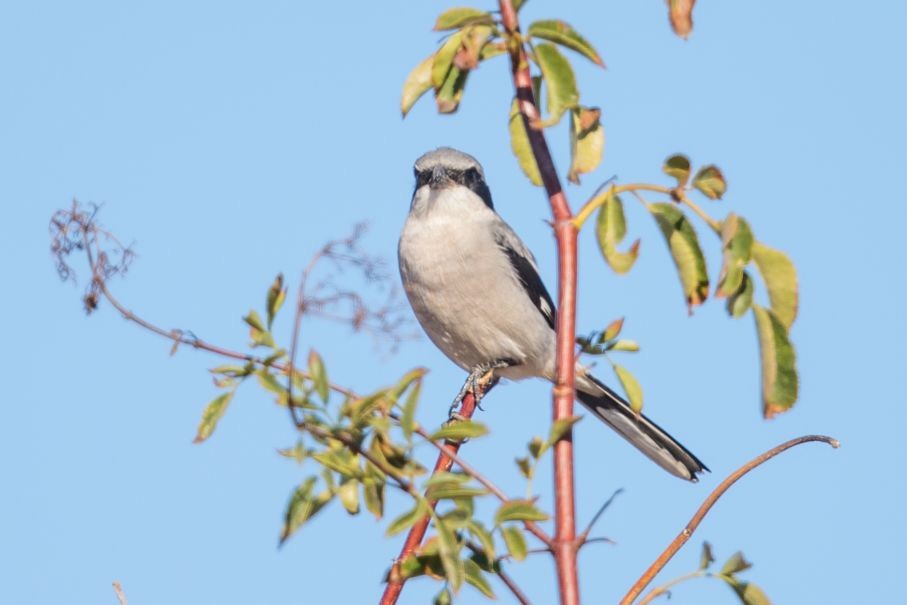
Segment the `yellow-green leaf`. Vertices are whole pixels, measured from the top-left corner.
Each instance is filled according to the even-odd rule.
[[[685,187],[689,180],[691,169],[690,160],[685,156],[681,154],[675,154],[666,159],[663,167],[663,171],[670,176],[675,178],[679,187]]]
[[[762,390],[763,414],[765,418],[770,418],[791,408],[798,398],[798,377],[796,367],[795,351],[790,341],[785,327],[772,310],[754,304],[753,307],[760,347],[762,370]]]
[[[218,422],[222,417],[226,410],[235,392],[233,389],[225,392],[218,396],[208,404],[203,412],[194,443],[200,443],[207,439],[214,431]]]
[[[466,521],[465,528],[478,540],[482,547],[485,558],[489,561],[495,561],[495,547],[493,538],[491,534],[480,521],[471,518]]]
[[[404,118],[418,99],[429,90],[432,88],[432,69],[436,54],[432,54],[416,66],[407,77],[403,86],[401,101],[401,112]]]
[[[260,368],[261,369],[254,371],[260,385],[267,390],[279,396],[286,396],[286,387],[280,383],[278,379],[266,369]]]
[[[449,589],[445,586],[434,598],[431,605],[452,605],[453,601],[452,595]]]
[[[614,369],[621,384],[627,396],[631,408],[636,414],[640,413],[643,407],[643,394],[641,386],[633,374],[622,366],[614,363]]]
[[[438,537],[438,552],[446,578],[452,590],[456,594],[461,586],[464,579],[464,571],[459,558],[459,546],[455,534],[445,522],[439,518],[435,518],[435,525]]]
[[[456,420],[446,425],[431,435],[430,439],[435,441],[444,440],[459,441],[472,438],[481,437],[489,432],[487,426],[478,422],[467,420]]]
[[[692,308],[703,303],[708,296],[709,282],[705,259],[699,244],[695,230],[683,212],[670,203],[656,203],[649,206],[667,242],[678,271],[688,308],[692,313]]]
[[[284,285],[284,278],[282,273],[277,275],[268,292],[266,301],[267,311],[267,326],[270,331],[274,318],[280,309],[286,298],[287,291]]]
[[[358,514],[360,506],[359,503],[359,482],[355,480],[348,480],[340,485],[338,492],[338,496],[343,506],[348,513],[352,515]]]
[[[511,107],[509,118],[509,131],[512,151],[516,157],[520,167],[533,185],[541,186],[542,182],[540,174],[530,143],[524,120],[520,111],[518,99],[514,98]]]
[[[619,336],[626,318],[620,318],[613,321],[606,327],[601,336],[599,343],[609,341]]]
[[[693,186],[703,193],[708,198],[713,200],[720,199],[726,191],[726,182],[722,173],[719,168],[713,165],[703,167],[699,170],[693,180]]]
[[[449,72],[453,67],[453,62],[456,55],[462,45],[463,36],[463,32],[456,32],[445,41],[434,55],[431,72],[431,82],[435,89],[439,90],[445,82]]]
[[[630,247],[628,252],[622,252],[617,249],[617,245],[622,242],[626,234],[626,224],[622,202],[619,196],[609,193],[599,211],[596,226],[596,233],[599,246],[607,263],[616,273],[623,274],[630,270],[638,257],[640,240],[636,240]]]
[[[529,500],[515,499],[517,500],[509,500],[501,505],[498,509],[495,516],[495,524],[500,525],[505,522],[510,521],[543,521],[548,520],[549,516],[537,508],[533,502]]]
[[[424,500],[420,499],[410,510],[400,515],[390,523],[386,531],[386,536],[390,537],[408,529],[423,518],[428,514],[428,507]]]
[[[406,439],[411,439],[415,426],[415,413],[421,391],[422,379],[416,381],[410,390],[402,407],[402,411],[400,419],[400,425]]]
[[[751,230],[746,220],[731,212],[721,224],[721,233],[723,252],[723,263],[716,290],[715,296],[719,298],[730,296],[740,290],[743,282],[744,267],[751,261],[754,240]]]
[[[578,422],[582,419],[582,416],[571,416],[571,417],[555,420],[552,424],[548,438],[542,450],[539,455],[552,446]]]
[[[744,605],[772,605],[770,600],[761,588],[750,582],[736,582],[730,584]]]
[[[579,98],[574,72],[568,61],[553,44],[542,43],[535,46],[535,58],[541,70],[547,89],[547,102],[548,118],[543,122],[544,126],[554,125],[559,122],[564,112],[577,106]]]
[[[509,553],[517,561],[521,561],[525,559],[527,555],[527,545],[522,530],[515,526],[509,525],[502,528],[501,532]]]
[[[755,241],[752,248],[752,255],[767,288],[772,309],[779,321],[789,330],[796,318],[798,310],[798,281],[795,267],[787,255],[780,251]]]
[[[467,79],[470,72],[452,65],[442,85],[436,92],[435,98],[438,111],[443,114],[456,112],[458,108],[464,92]]]
[[[738,551],[731,556],[724,564],[719,572],[719,575],[731,575],[750,568],[752,564],[746,560],[742,552]]]
[[[640,345],[636,341],[624,339],[616,341],[608,346],[608,350],[613,351],[636,352],[640,351]]]
[[[368,470],[366,478],[363,482],[363,496],[365,501],[366,509],[374,515],[376,519],[381,519],[383,515],[384,497],[384,482],[369,476]]]
[[[581,54],[597,65],[604,67],[604,63],[595,49],[589,42],[567,23],[559,20],[541,20],[531,24],[527,30],[528,36],[544,39],[561,45],[571,49]]]
[[[284,542],[307,521],[317,514],[333,497],[330,491],[325,490],[313,496],[313,489],[317,479],[311,476],[295,491],[286,510],[284,526],[280,538],[280,544]]]
[[[490,13],[474,8],[462,7],[464,8],[452,8],[442,13],[438,18],[434,26],[434,30],[439,31],[457,29],[468,24],[491,24],[495,21]]]
[[[329,384],[324,364],[322,358],[313,348],[309,353],[308,366],[309,374],[316,392],[325,404],[329,398]]]
[[[491,599],[496,598],[490,584],[478,564],[474,561],[466,558],[463,562],[466,582],[473,586],[485,596]]]
[[[575,184],[580,184],[579,175],[594,171],[601,162],[605,140],[604,130],[600,120],[601,111],[597,108],[581,108],[571,110],[571,127],[569,131],[571,154],[571,164],[568,174],[568,180]]]
[[[746,271],[743,271],[741,283],[737,291],[732,294],[728,299],[726,305],[727,311],[732,317],[737,318],[742,317],[752,306],[754,290],[753,280]]]

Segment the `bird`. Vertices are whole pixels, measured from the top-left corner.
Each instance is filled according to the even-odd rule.
[[[473,156],[449,147],[441,147],[419,156],[414,165],[415,189],[398,244],[398,262],[403,288],[417,319],[432,342],[454,363],[469,373],[474,389],[478,375],[513,380],[538,377],[554,382],[556,359],[556,308],[542,280],[533,254],[509,225],[496,212],[482,166]],[[697,457],[647,417],[632,410],[628,403],[578,362],[576,372],[576,398],[586,408],[663,469],[680,478],[696,482],[700,473],[709,470]]]

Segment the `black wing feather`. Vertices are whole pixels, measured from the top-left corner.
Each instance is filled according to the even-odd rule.
[[[529,258],[513,247],[503,235],[498,235],[495,242],[507,255],[523,286],[526,294],[545,319],[552,330],[556,330],[556,315],[555,306],[533,263]]]

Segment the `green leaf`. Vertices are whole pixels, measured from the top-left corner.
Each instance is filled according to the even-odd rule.
[[[539,455],[551,447],[578,422],[582,420],[582,416],[570,416],[572,417],[558,419],[553,422],[550,431],[549,436],[542,451]]]
[[[719,199],[723,196],[726,191],[726,182],[722,173],[719,168],[713,165],[703,167],[699,170],[693,180],[693,186],[710,199],[714,200]]]
[[[604,63],[595,49],[589,42],[567,23],[559,20],[543,20],[532,23],[529,27],[527,33],[530,36],[547,40],[564,46],[579,53],[597,65],[604,67]]]
[[[266,330],[257,311],[251,310],[248,315],[244,316],[243,319],[252,329],[262,332],[265,332]]]
[[[613,351],[638,352],[640,349],[640,345],[636,342],[632,340],[622,339],[614,342],[608,346],[608,350]]]
[[[274,319],[284,302],[287,294],[287,290],[284,286],[284,278],[282,273],[279,273],[269,289],[267,296],[267,324],[268,330],[270,330]]]
[[[571,127],[569,131],[571,155],[571,165],[567,177],[569,181],[575,184],[580,184],[579,175],[594,171],[601,162],[605,141],[604,129],[600,121],[601,111],[597,108],[590,108],[581,107],[571,110]]]
[[[505,522],[510,521],[546,521],[550,516],[538,509],[532,501],[517,499],[515,500],[509,500],[501,505],[498,509],[495,516],[495,524],[500,525]]]
[[[436,518],[435,523],[438,539],[439,554],[446,578],[453,592],[457,593],[462,584],[464,577],[464,570],[460,562],[459,555],[459,546],[455,534],[443,520]]]
[[[460,69],[454,66],[450,70],[445,80],[442,85],[436,92],[435,98],[437,108],[440,113],[453,113],[457,110],[465,89],[465,85],[469,71]]]
[[[432,500],[467,498],[482,496],[488,493],[486,489],[481,488],[450,484],[444,484],[429,488],[426,493],[426,497]]]
[[[619,252],[616,246],[622,242],[626,234],[626,225],[622,201],[619,196],[609,193],[599,211],[597,219],[596,232],[598,243],[604,257],[609,266],[616,272],[620,274],[626,273],[631,269],[637,258],[639,253],[640,240],[636,240],[631,246],[628,252]]]
[[[473,8],[452,8],[442,13],[438,18],[434,26],[434,30],[439,31],[457,29],[468,24],[494,24],[494,19],[490,13]]]
[[[428,515],[429,509],[425,501],[420,499],[409,511],[405,512],[393,520],[389,525],[386,531],[386,536],[390,537],[408,529]]]
[[[728,299],[726,305],[727,311],[733,318],[740,318],[752,307],[753,301],[754,287],[753,280],[746,271],[743,271],[741,283],[737,291],[732,294]]]
[[[285,396],[287,389],[273,374],[266,369],[260,368],[254,372],[259,383],[263,388],[279,396]]]
[[[754,240],[751,230],[746,220],[731,212],[722,223],[720,235],[722,239],[723,255],[723,263],[715,295],[719,298],[731,295],[740,290],[743,279],[744,268],[752,258],[752,251]]]
[[[515,461],[521,473],[526,480],[532,479],[534,473],[533,471],[533,467],[528,457],[523,457],[519,458],[516,458]]]
[[[410,72],[405,81],[403,87],[401,101],[401,113],[405,117],[419,98],[432,88],[432,70],[436,54],[432,54],[421,62]]]
[[[538,459],[541,455],[545,446],[544,440],[538,436],[534,436],[530,441],[527,446],[529,451],[533,458]]]
[[[381,519],[383,515],[384,499],[384,482],[367,478],[363,483],[363,496],[365,501],[366,509],[374,515],[377,519]]]
[[[709,282],[705,259],[699,244],[697,235],[691,224],[683,212],[670,203],[655,203],[648,207],[655,218],[667,242],[679,274],[688,310],[692,312],[693,307],[702,304],[708,296]]]
[[[313,454],[312,458],[316,460],[326,467],[347,477],[358,477],[362,475],[357,456],[347,449],[338,449],[336,450],[326,450]]]
[[[675,154],[666,159],[663,167],[663,171],[670,176],[675,178],[679,187],[685,187],[689,180],[691,169],[690,160],[685,156],[681,154]]]
[[[750,582],[728,581],[728,583],[733,589],[744,605],[772,605],[770,600],[761,588]]]
[[[762,369],[762,389],[763,417],[770,418],[791,408],[796,401],[798,394],[798,378],[796,368],[795,351],[790,341],[785,327],[772,310],[754,304],[753,309],[760,346]]]
[[[542,182],[540,174],[530,143],[524,120],[520,111],[518,99],[514,98],[511,107],[509,118],[509,129],[512,153],[516,156],[521,169],[533,185],[541,186]]]
[[[643,405],[643,397],[642,388],[632,373],[622,366],[614,363],[614,369],[623,388],[626,394],[632,410],[637,414],[641,412]]]
[[[495,561],[495,549],[494,540],[491,534],[480,521],[471,518],[466,521],[465,528],[478,540],[482,547],[484,556],[490,561]]]
[[[436,441],[445,440],[456,441],[460,441],[471,438],[481,437],[489,432],[487,427],[483,424],[474,421],[466,420],[457,420],[446,425],[431,435],[430,439]]]
[[[491,599],[496,598],[490,584],[478,564],[474,561],[470,559],[464,559],[463,564],[466,582],[473,586],[485,596]]]
[[[310,352],[308,360],[308,368],[309,374],[316,392],[325,404],[329,398],[329,384],[324,364],[322,358],[313,348]]]
[[[619,319],[612,321],[604,330],[599,340],[599,344],[616,338],[621,332],[625,318],[619,318]]]
[[[547,127],[558,123],[566,110],[576,107],[579,99],[574,73],[568,61],[553,44],[542,43],[535,46],[535,58],[541,70],[547,89],[547,108],[549,116],[542,124]]]
[[[700,559],[699,570],[706,570],[715,560],[710,543],[704,540],[703,544]]]
[[[352,515],[358,514],[360,509],[359,498],[359,481],[351,479],[341,484],[338,490],[338,496],[343,506],[348,513]]]
[[[796,270],[794,265],[785,253],[765,245],[757,241],[752,246],[752,256],[767,287],[772,309],[782,325],[789,329],[796,318],[798,310],[798,286]]]
[[[247,376],[249,374],[253,371],[254,366],[248,365],[243,366],[228,364],[215,367],[210,369],[209,372],[213,374],[219,374],[230,377],[235,378]]]
[[[742,552],[738,551],[731,556],[724,564],[719,572],[719,575],[732,575],[741,571],[751,568],[753,565],[746,560]]]
[[[463,42],[463,32],[457,32],[449,36],[434,55],[431,72],[431,82],[436,91],[440,90],[453,66],[453,61]]]
[[[277,452],[281,456],[292,459],[301,464],[306,459],[308,454],[301,440],[294,446],[295,447],[278,449]]]
[[[415,429],[415,413],[421,391],[422,380],[420,379],[413,385],[408,394],[402,407],[402,411],[400,419],[400,426],[407,440],[411,439],[413,433]]]
[[[317,495],[313,495],[313,489],[317,481],[317,477],[309,477],[293,494],[285,514],[285,523],[280,538],[281,545],[306,522],[317,514],[334,496],[328,491],[323,491]]]
[[[509,553],[517,561],[523,561],[527,555],[527,546],[524,535],[521,529],[512,525],[502,527],[501,532]]]
[[[233,389],[225,392],[218,396],[209,403],[203,412],[194,443],[200,443],[210,437],[226,410],[235,392]]]
[[[452,595],[449,589],[445,586],[434,598],[432,602],[435,605],[452,605],[453,601]]]

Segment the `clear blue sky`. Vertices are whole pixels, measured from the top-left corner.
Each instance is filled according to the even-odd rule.
[[[411,161],[428,148],[452,144],[482,160],[499,209],[536,252],[549,286],[556,280],[545,198],[519,174],[505,133],[511,86],[504,57],[474,73],[460,114],[442,118],[424,101],[402,122],[398,110],[399,88],[411,67],[436,47],[430,24],[447,3],[397,1],[341,7],[335,3],[19,2],[0,7],[0,199],[6,226],[2,245],[3,391],[0,425],[0,602],[9,604],[116,603],[109,582],[120,579],[132,604],[374,603],[383,573],[400,545],[367,515],[350,519],[334,506],[279,551],[275,546],[286,499],[303,471],[274,453],[295,440],[285,415],[252,387],[241,393],[210,443],[190,444],[201,410],[215,392],[205,371],[218,360],[187,350],[170,359],[167,344],[122,321],[107,305],[88,318],[79,305],[80,290],[58,281],[48,251],[47,218],[74,197],[105,204],[104,223],[137,246],[140,257],[116,292],[150,320],[238,348],[246,341],[239,317],[260,300],[276,272],[294,276],[325,237],[344,234],[355,219],[373,222],[367,245],[392,260],[411,191]],[[662,2],[533,2],[523,18],[563,17],[596,43],[609,69],[578,68],[583,97],[602,108],[608,144],[602,169],[567,193],[575,206],[613,173],[623,180],[659,180],[661,160],[677,151],[722,166],[730,183],[726,201],[707,206],[717,217],[732,209],[749,218],[757,237],[790,253],[800,271],[802,313],[793,331],[802,377],[802,398],[794,412],[767,423],[759,415],[757,349],[751,317],[734,322],[713,302],[688,319],[663,242],[650,219],[631,206],[630,233],[643,238],[642,257],[629,277],[616,277],[602,264],[590,233],[582,234],[579,325],[587,330],[626,314],[626,334],[642,342],[643,352],[625,360],[645,385],[648,412],[705,460],[714,472],[696,486],[677,481],[653,466],[603,427],[587,419],[577,431],[579,518],[585,521],[615,488],[627,489],[599,526],[620,545],[589,547],[582,555],[582,587],[587,603],[613,603],[680,528],[707,492],[727,473],[760,451],[800,433],[825,432],[841,439],[841,450],[806,445],[756,471],[723,499],[661,579],[695,568],[700,540],[711,540],[720,559],[741,548],[756,565],[747,575],[779,603],[847,603],[889,600],[902,592],[907,409],[904,405],[904,266],[906,95],[903,78],[905,3],[890,0],[845,8],[818,2],[698,3],[694,35],[685,44],[669,32]],[[388,357],[343,328],[310,324],[303,342],[322,351],[334,379],[363,391],[388,383],[417,363],[430,367],[419,418],[431,425],[441,420],[462,375],[424,339]],[[466,455],[515,495],[523,491],[511,460],[531,435],[548,431],[548,387],[532,380],[497,389],[482,416],[494,435],[466,447]],[[553,602],[551,563],[541,557],[511,571],[537,603]],[[702,581],[678,588],[673,603],[733,603],[725,586]],[[422,580],[407,588],[403,603],[425,603],[435,584]],[[566,132],[550,134],[560,167],[565,170]],[[718,268],[717,247],[705,231],[713,276]],[[460,603],[480,602],[467,588]],[[537,484],[548,491],[547,469]]]

